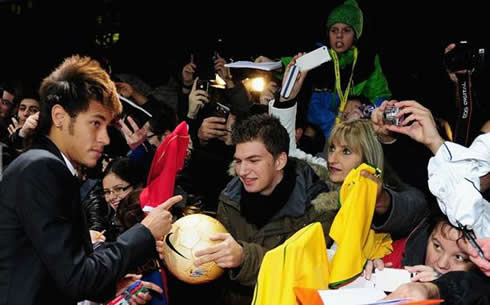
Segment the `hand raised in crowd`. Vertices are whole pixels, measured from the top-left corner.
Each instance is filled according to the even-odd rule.
[[[140,223],[149,229],[156,240],[160,240],[170,231],[172,224],[172,214],[168,211],[173,205],[181,201],[183,196],[179,195],[170,198],[166,201],[153,209]]]
[[[39,117],[39,112],[36,112],[28,117],[25,122],[24,124],[19,131],[19,136],[25,138],[29,136],[34,132],[38,125]]]
[[[405,269],[411,273],[415,274],[411,279],[412,282],[429,282],[434,280],[440,277],[442,273],[440,273],[433,268],[429,266],[425,265],[416,265],[414,266],[405,266]]]
[[[384,124],[383,118],[383,114],[386,109],[386,107],[391,106],[395,106],[397,102],[396,100],[384,100],[380,106],[375,108],[371,114],[371,118],[373,130],[384,143],[387,143],[395,139],[394,138],[391,131],[386,128],[388,125]]]
[[[194,57],[191,53],[191,58],[189,63],[184,66],[182,72],[182,78],[184,86],[189,87],[193,84],[194,78],[194,74],[196,71],[197,67],[194,63]]]
[[[259,102],[261,104],[266,105],[268,104],[270,100],[274,99],[276,93],[279,88],[278,84],[276,82],[272,81],[270,81],[266,86],[262,92],[260,93]]]
[[[187,117],[191,119],[195,119],[199,111],[204,105],[205,103],[209,103],[209,96],[207,92],[203,90],[197,89],[196,88],[197,80],[198,82],[199,78],[198,76],[194,81],[191,92],[190,93],[188,99],[189,107],[187,115]]]
[[[467,72],[467,70],[463,70],[454,72],[452,72],[448,70],[448,75],[450,79],[453,83],[457,83],[458,81],[456,74],[463,74]],[[444,54],[446,54],[450,52],[455,48],[456,48],[456,44],[454,43],[450,43],[445,49]]]
[[[481,258],[478,254],[476,250],[470,243],[466,243],[466,247],[467,247],[466,251],[469,255],[470,260],[477,266],[478,266],[483,273],[490,278],[490,238],[483,238],[476,241],[482,250],[484,255],[486,259]]]
[[[384,189],[383,184],[381,179],[372,174],[365,170],[363,170],[362,172],[361,170],[361,175],[377,183],[377,194],[375,208],[375,213],[379,215],[383,215],[389,210],[391,203],[391,198],[388,192]]]
[[[225,128],[226,130],[225,135],[219,137],[219,139],[223,141],[227,146],[232,145],[232,141],[231,137],[233,124],[234,124],[236,120],[236,116],[230,112],[229,114],[228,112],[228,116],[225,123]]]
[[[127,274],[124,278],[119,281],[116,286],[116,296],[120,295],[132,284],[136,281],[141,279],[142,275],[131,274]],[[147,304],[152,298],[149,292],[144,293],[140,292],[131,297],[130,302],[131,305],[143,304]],[[142,285],[147,288],[161,294],[163,291],[159,286],[153,283],[145,281],[141,281]]]
[[[227,131],[226,126],[226,119],[221,117],[209,117],[204,119],[198,131],[198,137],[202,145],[206,145],[209,140],[215,138],[221,137],[226,135]]]
[[[365,265],[364,269],[363,274],[366,280],[370,280],[373,272],[376,269],[380,271],[382,271],[386,265],[386,267],[390,267],[392,265],[391,263],[387,263],[385,266],[384,262],[380,259],[375,259],[373,260],[368,260]]]
[[[238,243],[237,243],[230,233],[217,233],[210,236],[210,240],[215,241],[222,241],[216,245],[195,252],[195,257],[197,258],[194,263],[195,266],[199,266],[206,263],[211,262],[215,262],[219,266],[223,268],[232,268],[240,266],[243,262],[244,258],[244,254],[242,246]]]
[[[398,117],[405,116],[405,118],[401,124],[401,126],[387,125],[386,128],[391,131],[405,134],[411,137],[412,139],[425,145],[435,154],[439,148],[444,142],[443,138],[438,133],[435,121],[430,110],[424,107],[415,101],[401,101],[396,104],[401,110],[396,116]]]
[[[12,117],[11,119],[12,123],[10,125],[9,123],[8,129],[9,135],[10,135],[14,134],[17,130],[17,129],[21,128],[21,127],[18,121],[15,117]]]
[[[274,60],[265,56],[258,56],[254,61],[255,63],[259,63],[274,62]],[[279,68],[272,71],[279,73],[282,73],[283,67],[282,66]]]
[[[147,128],[144,126],[140,128],[132,118],[131,116],[128,116],[127,119],[132,128],[132,131],[123,120],[119,120],[118,122],[121,128],[121,130],[130,149],[133,150],[137,147],[143,143],[147,136]]]
[[[234,86],[230,69],[224,66],[227,63],[225,59],[219,56],[218,56],[214,62],[214,68],[216,72],[226,83],[227,88],[233,88]]]
[[[271,62],[273,62],[273,60],[265,56],[259,56],[253,61],[256,63]]]
[[[305,71],[300,71],[297,76],[296,80],[292,89],[289,97],[287,98],[280,97],[280,102],[288,101],[294,99],[297,95],[301,89],[302,86],[308,72],[307,70],[303,70]],[[291,68],[295,64],[297,59],[305,54],[306,53],[299,53],[295,56],[294,56],[292,60],[287,67],[284,76],[286,76]],[[282,85],[284,88],[286,80],[287,82],[286,77],[283,77],[283,81]]]
[[[415,283],[406,283],[401,285],[394,291],[381,300],[390,300],[408,298],[412,301],[420,301],[428,299],[436,299],[440,297],[438,288],[435,284],[428,282],[422,283],[419,282]]]

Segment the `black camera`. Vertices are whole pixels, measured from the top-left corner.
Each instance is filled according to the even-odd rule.
[[[485,48],[476,48],[472,46],[466,41],[461,41],[456,43],[456,47],[444,55],[444,63],[447,69],[451,72],[466,70],[473,70],[482,67],[484,63],[485,52]]]

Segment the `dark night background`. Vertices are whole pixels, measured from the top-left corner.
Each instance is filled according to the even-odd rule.
[[[110,58],[114,72],[131,72],[140,76],[152,86],[165,84],[170,77],[178,76],[190,53],[203,53],[218,48],[228,58],[249,60],[252,56],[265,55],[272,57],[283,55],[293,55],[299,51],[308,51],[315,48],[315,42],[324,42],[326,35],[325,22],[331,9],[344,1],[324,1],[325,3],[297,3],[288,7],[278,5],[274,8],[261,8],[259,4],[248,2],[231,2],[221,3],[211,2],[172,4],[160,1],[27,1],[0,1],[1,63],[2,78],[19,75],[39,80],[45,76],[67,56],[77,53]],[[381,1],[357,0],[364,13],[364,30],[360,43],[377,49],[394,98],[401,99],[414,98],[429,106],[443,116],[450,116],[454,110],[449,83],[442,62],[443,51],[447,43],[464,39],[479,47],[485,47],[489,51],[488,14],[484,8],[485,1]],[[104,46],[95,41],[105,33],[119,33],[119,40],[111,46]],[[480,72],[480,79],[489,79],[487,68]],[[482,97],[480,102],[486,104],[488,99]],[[222,44],[217,45],[218,38],[222,39]]]

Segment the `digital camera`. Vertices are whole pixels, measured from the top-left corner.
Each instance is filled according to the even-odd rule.
[[[461,41],[456,43],[456,47],[444,55],[444,63],[447,69],[451,72],[466,70],[473,70],[483,66],[485,54],[485,48],[476,48],[472,46],[466,41]]]
[[[384,124],[391,125],[400,126],[402,123],[404,118],[402,117],[397,117],[396,115],[400,112],[400,108],[399,108],[395,106],[387,106],[383,114],[383,120]]]

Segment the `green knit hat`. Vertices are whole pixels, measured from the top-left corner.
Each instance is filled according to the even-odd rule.
[[[343,4],[336,7],[330,14],[327,21],[327,29],[331,26],[336,23],[342,23],[350,25],[354,29],[357,39],[359,39],[362,33],[363,23],[363,14],[356,1],[357,0],[346,0]]]

